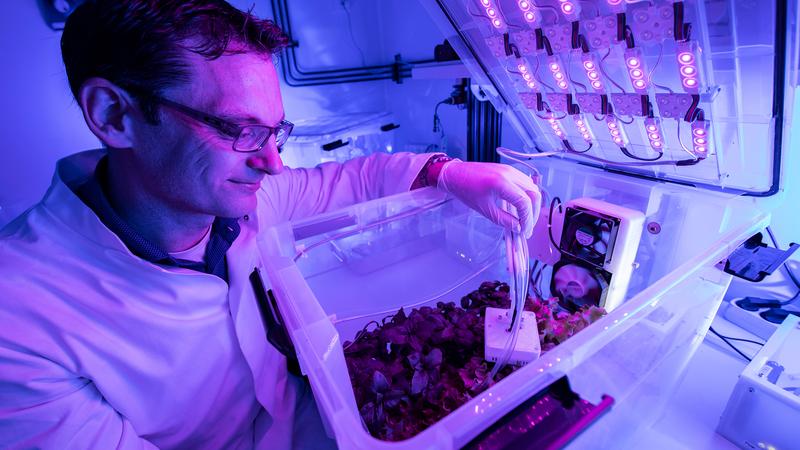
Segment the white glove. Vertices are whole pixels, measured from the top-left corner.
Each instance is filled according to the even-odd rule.
[[[504,164],[473,162],[450,161],[444,164],[438,176],[437,187],[442,190],[451,194],[495,223],[513,231],[521,231],[526,238],[530,238],[541,209],[542,196],[538,188],[529,177],[513,167]],[[501,209],[500,200],[505,200],[516,209],[517,217]]]

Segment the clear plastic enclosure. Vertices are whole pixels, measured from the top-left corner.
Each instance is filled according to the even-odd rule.
[[[565,161],[549,159],[537,163],[549,195],[567,200],[584,197],[602,199],[646,214],[646,223],[658,223],[658,233],[645,232],[639,244],[633,275],[624,303],[599,320],[520,369],[410,439],[396,442],[376,440],[363,426],[349,377],[342,345],[373,320],[379,321],[400,309],[435,305],[437,301],[456,301],[486,280],[509,280],[501,230],[454,200],[444,200],[436,190],[423,189],[362,204],[292,224],[286,223],[264,231],[260,241],[266,272],[301,361],[301,368],[308,376],[323,416],[340,448],[460,448],[519,404],[565,374],[581,398],[597,404],[604,393],[616,399],[612,412],[595,423],[572,444],[575,448],[618,448],[655,421],[709,325],[731,278],[714,265],[768,222],[769,215],[757,212],[743,197],[671,184],[646,182],[619,174],[604,173]]]
[[[391,153],[394,149],[394,138],[391,126],[393,119],[391,113],[354,113],[296,120],[292,134],[282,149],[281,158],[285,165],[292,168],[311,167],[327,162],[342,162],[356,157],[367,156],[376,152],[384,152]]]

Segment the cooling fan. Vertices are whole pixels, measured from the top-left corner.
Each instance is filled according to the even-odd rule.
[[[590,198],[570,200],[565,206],[558,240],[559,260],[553,267],[553,275],[551,281],[551,292],[559,298],[562,306],[573,311],[586,305],[596,305],[610,311],[618,306],[624,299],[633,268],[634,261],[644,223],[644,215],[640,212]]]
[[[605,262],[610,250],[613,246],[614,238],[619,225],[619,219],[608,217],[602,217],[592,212],[574,208],[568,206],[565,217],[565,225],[562,237],[561,250],[580,260],[584,261],[596,267],[602,267]]]
[[[609,284],[603,273],[594,268],[586,267],[578,263],[562,262],[554,268],[553,277],[553,292],[567,309],[575,310],[585,306],[602,304],[604,289]]]

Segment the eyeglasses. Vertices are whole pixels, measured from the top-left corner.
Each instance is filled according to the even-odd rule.
[[[283,120],[275,127],[263,125],[239,125],[212,115],[194,109],[184,105],[150,93],[149,98],[165,106],[169,107],[234,139],[233,150],[239,152],[255,152],[260,150],[271,136],[275,134],[275,140],[279,153],[289,137],[294,126],[291,122]]]

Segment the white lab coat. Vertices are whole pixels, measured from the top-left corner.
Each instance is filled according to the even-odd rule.
[[[331,163],[312,169],[287,170],[277,176],[267,176],[258,197],[257,211],[241,222],[242,232],[227,253],[231,287],[215,276],[184,269],[154,265],[131,254],[124,245],[70,189],[92,173],[103,151],[88,151],[59,160],[52,184],[42,201],[0,231],[0,448],[126,448],[295,448],[311,445],[320,426],[315,406],[304,383],[287,372],[284,356],[268,343],[248,277],[259,262],[254,235],[265,226],[408,190],[429,155],[380,154],[339,164]],[[311,424],[292,428],[304,420]]]

